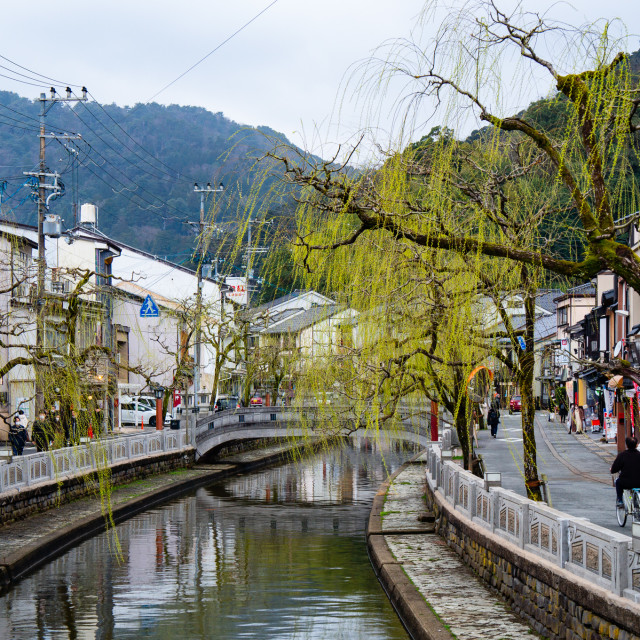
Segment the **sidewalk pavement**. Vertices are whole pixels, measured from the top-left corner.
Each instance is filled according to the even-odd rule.
[[[435,640],[475,640],[487,638],[506,640],[536,640],[541,637],[532,631],[529,624],[514,613],[504,600],[469,567],[435,530],[432,514],[425,513],[424,494],[425,469],[423,464],[414,463],[405,466],[391,481],[383,503],[380,499],[386,488],[384,483],[374,501],[367,533],[368,544],[373,565],[403,621],[417,638],[431,638]],[[414,615],[405,615],[409,611]]]
[[[546,474],[553,508],[578,517],[586,518],[595,524],[630,535],[630,524],[623,531],[617,524],[615,506],[615,491],[609,469],[617,452],[616,445],[605,445],[598,442],[601,434],[569,434],[564,423],[548,421],[548,412],[536,412],[535,429],[539,475]],[[486,471],[502,471],[502,486],[521,495],[526,495],[523,471],[523,439],[521,427],[521,414],[508,415],[508,411],[501,411],[501,415],[497,438],[492,439],[488,430],[479,431],[477,452],[484,458]]]

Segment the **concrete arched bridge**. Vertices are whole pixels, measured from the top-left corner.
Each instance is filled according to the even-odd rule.
[[[212,414],[198,420],[196,428],[196,460],[229,443],[261,438],[312,437],[316,435],[326,435],[326,431],[321,428],[326,419],[316,408],[295,409],[290,407],[252,407],[229,410]],[[407,410],[401,426],[383,432],[396,439],[407,441],[426,447],[431,442],[426,411],[423,415],[410,414]],[[344,419],[345,427],[335,435],[351,435],[354,431],[355,417],[351,421],[347,415]],[[364,427],[354,432],[360,435],[365,431]],[[367,433],[371,438],[379,434]]]

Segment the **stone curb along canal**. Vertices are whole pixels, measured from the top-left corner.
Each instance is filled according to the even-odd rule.
[[[414,640],[452,640],[454,637],[437,617],[415,585],[409,580],[400,563],[392,554],[385,537],[393,532],[382,527],[385,499],[391,484],[413,464],[424,466],[420,460],[421,453],[402,466],[381,485],[374,499],[366,530],[367,545],[370,559],[375,572],[404,626]],[[407,517],[407,527],[395,532],[428,534],[435,532],[434,517],[425,510],[423,526],[418,526],[417,517]]]
[[[437,532],[437,523],[433,513],[428,511],[424,501],[425,489],[426,454],[419,454],[382,484],[374,500],[367,529],[367,546],[374,570],[409,634],[416,640],[473,640],[498,638],[502,640],[535,640],[541,637],[531,630],[530,625],[513,611],[498,593],[473,572]]]

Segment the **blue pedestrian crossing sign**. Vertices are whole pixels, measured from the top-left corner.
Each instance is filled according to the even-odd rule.
[[[159,317],[159,309],[157,305],[151,296],[152,295],[147,295],[144,301],[140,310],[140,317],[145,318],[155,318]]]
[[[518,340],[521,350],[525,350],[526,349],[526,345],[525,338],[522,336],[518,336]]]

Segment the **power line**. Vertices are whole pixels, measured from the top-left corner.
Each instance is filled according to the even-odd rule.
[[[162,205],[175,211],[185,218],[188,214],[165,202],[161,197],[150,191],[131,178],[121,169],[112,162],[85,140],[82,141],[95,153],[104,160],[104,164],[108,164],[136,187],[132,189],[107,171],[100,165],[92,161],[97,167],[102,169],[115,180],[124,188],[129,191],[134,192],[138,190],[143,191],[153,198],[159,201]],[[167,219],[184,219],[174,216],[169,216],[163,215],[162,218]],[[156,205],[151,202],[144,200],[152,207],[159,209],[160,205]]]
[[[111,144],[104,139],[98,132],[81,117],[79,113],[74,108],[73,113],[99,140],[106,146],[119,156],[122,157],[121,151],[117,149]],[[136,168],[150,176],[155,179],[162,179],[162,177],[152,173],[144,168],[137,165],[132,162],[125,159],[132,166]],[[107,161],[108,161],[102,154],[95,149],[92,149],[97,153]],[[118,139],[118,142],[122,143]]]
[[[181,178],[180,176],[185,174],[171,167],[156,157],[131,136],[103,107],[89,91],[89,95],[93,98],[94,102],[107,117],[137,146],[145,153],[151,157],[157,162],[161,164],[172,172],[176,174],[175,176],[171,175],[171,177],[190,182],[195,182],[195,178],[188,176]],[[117,138],[100,120],[96,118],[102,125],[109,132],[117,139]]]
[[[190,72],[237,35],[273,6],[280,0],[274,0],[270,4],[252,18],[212,50],[185,71],[161,89],[147,100],[146,103],[148,103],[155,98]]]
[[[153,165],[147,160],[125,144],[85,105],[83,105],[92,117],[118,142],[126,149],[132,153],[143,162],[156,171],[160,172],[166,176],[175,179],[177,174],[178,178],[189,182],[196,181],[189,178],[179,178],[179,172],[168,167],[174,173],[170,173],[160,168]],[[106,111],[97,101],[96,103],[105,114],[135,143],[146,153],[155,159],[153,155],[136,142]],[[159,176],[146,172],[154,178],[159,179]],[[162,165],[167,166],[163,162],[159,161]]]
[[[23,84],[38,87],[39,87],[41,90],[45,83],[39,83],[29,82],[25,80],[22,80],[18,78],[4,74],[0,74],[0,78],[1,77]],[[16,72],[11,72],[14,73]]]
[[[25,118],[33,121],[39,125],[39,121],[37,118],[30,116],[8,106],[9,105],[1,104],[0,102],[0,107],[1,107],[21,116]]]
[[[88,155],[83,159],[78,158],[78,162],[93,175],[107,186],[112,192],[121,194],[134,205],[144,210],[157,209],[164,205],[173,208],[168,205],[160,198],[140,185],[132,181],[136,188],[131,188],[102,166],[91,160],[92,164],[103,171],[112,181],[120,185],[124,191],[129,191],[133,196],[124,195],[122,191],[118,192],[114,189],[112,184],[107,181],[90,167],[85,160]],[[110,164],[126,178],[130,180],[120,169],[111,163],[88,143],[86,140],[82,140],[85,144],[105,161],[105,164]],[[135,193],[138,189],[150,195],[158,200],[161,204],[157,204],[144,198],[139,193]],[[181,220],[176,216],[169,216],[154,212],[154,214],[164,219]],[[148,206],[146,208],[133,200],[134,195]],[[62,146],[62,142],[58,141]],[[176,209],[180,214],[180,211]]]
[[[20,129],[31,132],[38,131],[38,128],[34,126],[21,126],[0,120],[0,124],[4,124],[4,125],[18,129]],[[0,115],[0,118],[7,118],[15,122],[23,124],[28,124],[23,122],[9,116]]]
[[[12,60],[0,54],[0,58],[19,68],[29,72],[33,75],[54,83],[74,87],[79,87],[82,85],[61,81],[36,72],[15,62]]]

